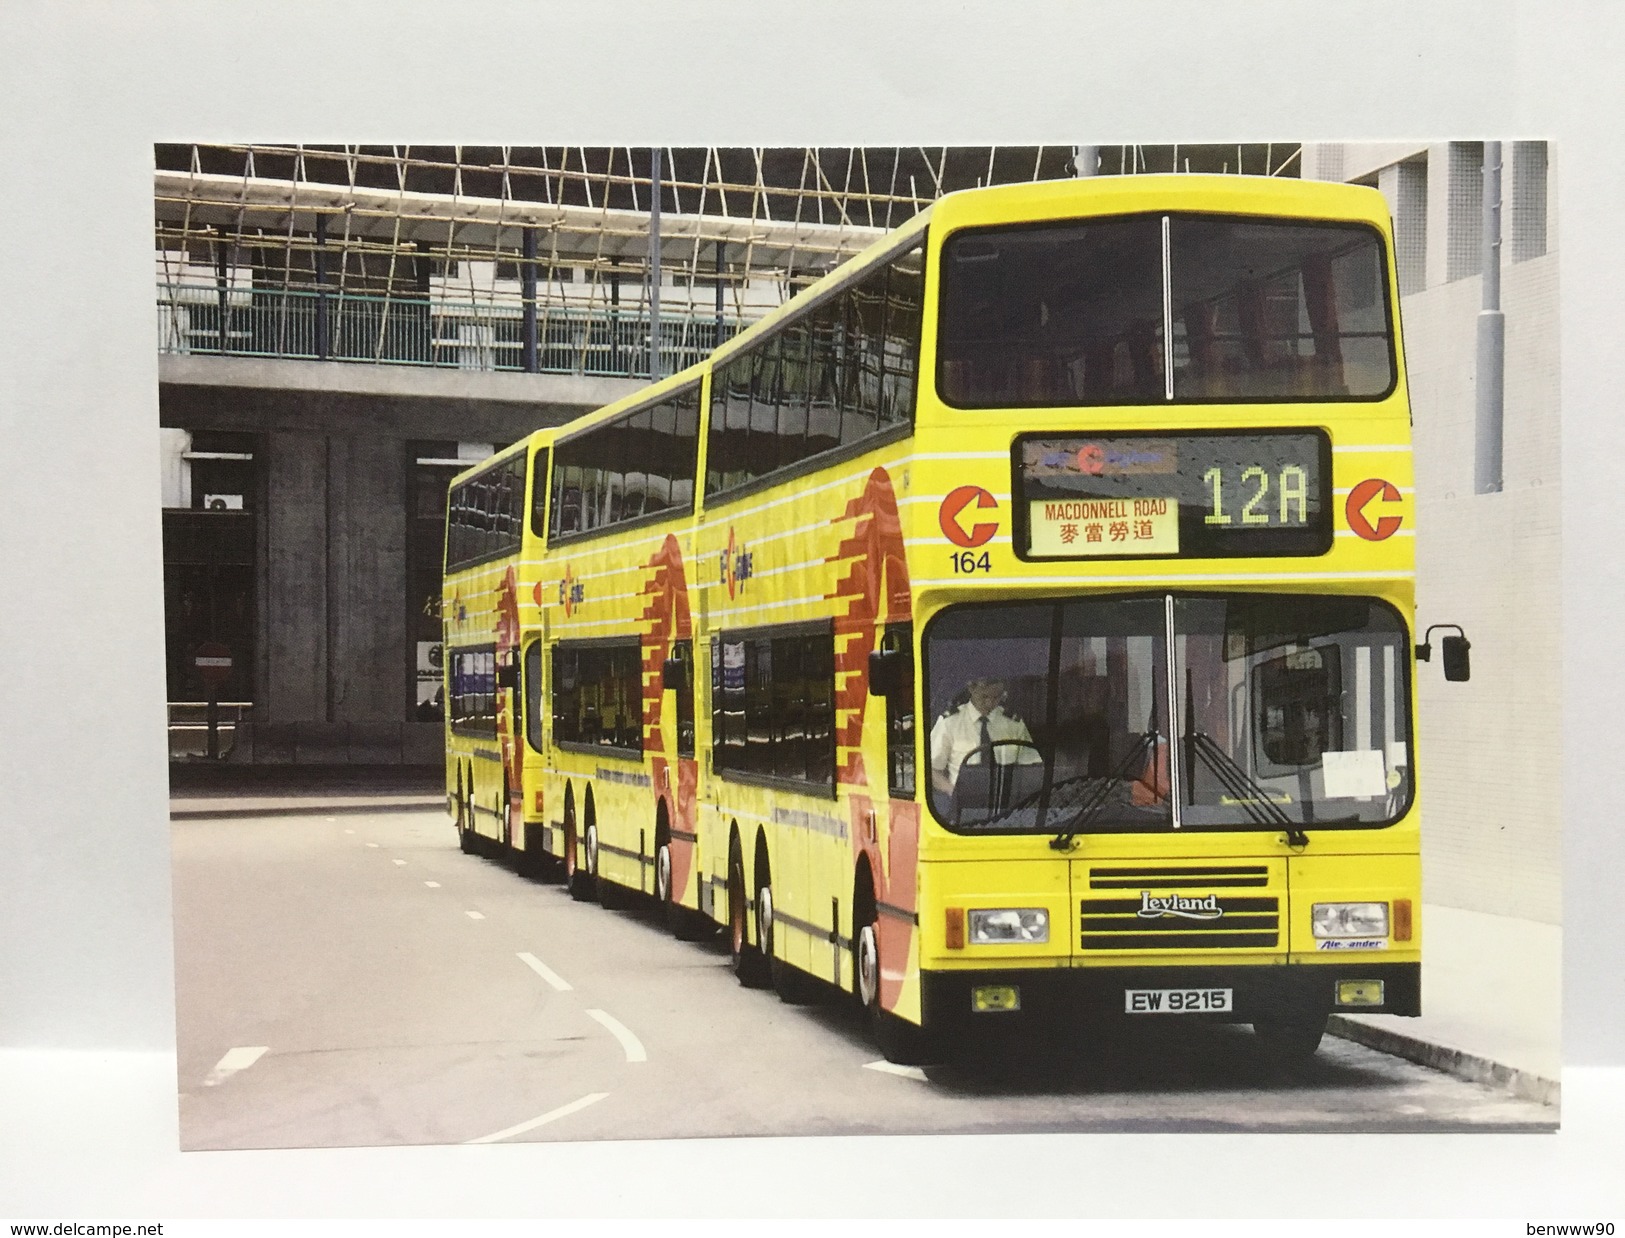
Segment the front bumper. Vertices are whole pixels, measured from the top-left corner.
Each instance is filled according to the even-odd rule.
[[[1362,960],[1327,964],[1177,967],[1141,966],[1072,968],[924,971],[921,975],[921,1009],[924,1026],[948,1033],[1016,1021],[1062,1026],[1074,1023],[1152,1018],[1236,1022],[1315,1017],[1341,1010],[1355,1014],[1420,1015],[1420,963],[1374,963]],[[1172,1015],[1133,1015],[1125,1013],[1126,989],[1231,989],[1234,1007],[1228,1012]],[[1340,1008],[1335,1001],[1338,981],[1382,981],[1384,1003]],[[975,1012],[971,1003],[974,989],[1011,986],[1019,991],[1019,1011]]]

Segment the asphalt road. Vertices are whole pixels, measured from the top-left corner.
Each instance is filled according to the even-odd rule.
[[[181,1138],[186,1150],[783,1135],[1077,1131],[1401,1131],[1536,1130],[1555,1126],[1557,1111],[1328,1036],[1310,1067],[1292,1076],[1272,1070],[1241,1026],[1148,1025],[1131,1039],[1090,1040],[1051,1053],[920,1071],[887,1066],[872,1047],[848,1002],[796,1008],[736,984],[723,944],[675,941],[650,910],[609,912],[481,858],[462,855],[441,811],[389,811],[175,820],[173,824]]]

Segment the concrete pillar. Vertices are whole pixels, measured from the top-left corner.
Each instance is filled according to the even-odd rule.
[[[404,443],[391,437],[329,437],[328,442],[328,551],[327,573],[330,721],[335,724],[334,742],[347,745],[342,759],[352,763],[394,763],[400,761],[400,729],[407,716],[402,684],[406,654],[405,613],[406,461]]]
[[[301,741],[313,739],[328,720],[327,671],[328,530],[327,503],[328,451],[326,437],[318,434],[273,432],[266,436],[265,563],[260,608],[260,646],[265,652],[264,676],[256,719],[256,760],[276,762],[301,760]]]

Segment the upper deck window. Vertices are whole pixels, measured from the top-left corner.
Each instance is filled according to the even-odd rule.
[[[693,384],[677,390],[661,400],[600,423],[558,443],[554,451],[550,535],[554,539],[606,529],[640,519],[685,514],[692,510],[698,444],[699,384]]]
[[[526,482],[526,456],[521,452],[489,466],[450,489],[447,512],[446,569],[451,571],[516,553],[520,549]]]
[[[960,408],[1381,399],[1393,388],[1395,365],[1384,252],[1380,235],[1369,226],[1220,216],[1145,215],[956,232],[943,246],[937,388],[944,401]]]
[[[863,450],[886,435],[902,432],[912,419],[924,289],[923,245],[916,240],[905,250],[840,287],[824,292],[718,364],[712,378],[706,496],[731,495],[837,457]]]

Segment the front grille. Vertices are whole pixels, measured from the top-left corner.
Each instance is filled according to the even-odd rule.
[[[1234,887],[1247,886],[1262,887],[1268,885],[1268,868],[1263,865],[1245,866],[1205,866],[1110,868],[1102,867],[1090,869],[1090,889],[1141,888],[1151,884],[1160,889]]]
[[[1227,888],[1268,886],[1268,868],[1261,866],[1185,866],[1174,868],[1091,868],[1090,889],[1138,891],[1136,898],[1087,898],[1080,903],[1080,946],[1085,950],[1272,949],[1280,940],[1279,899],[1273,896],[1235,896],[1224,893]],[[1209,897],[1168,895],[1168,890],[1206,890]]]

